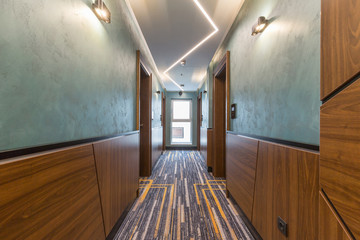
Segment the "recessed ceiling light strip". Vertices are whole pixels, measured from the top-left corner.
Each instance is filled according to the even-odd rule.
[[[210,38],[218,31],[214,31],[195,46],[188,52],[177,60],[174,64],[169,67],[164,73],[166,73],[170,70],[182,60],[192,53],[194,51]]]
[[[164,73],[164,75],[174,83],[177,87],[183,91],[185,90],[176,82],[176,81],[171,78],[168,74]]]
[[[171,78],[170,77],[167,73],[169,71],[175,66],[182,60],[192,53],[194,51],[203,44],[210,38],[215,34],[218,32],[218,28],[206,12],[202,6],[198,1],[199,0],[193,0],[197,6],[209,22],[214,29],[214,31],[209,35],[202,40],[197,44],[190,50],[184,55],[181,57],[167,69],[164,73],[164,75],[170,79],[174,84],[182,90],[183,90],[182,87],[177,84],[176,81]]]
[[[198,7],[207,19],[214,29],[214,30],[218,31],[218,29],[214,22],[212,20],[202,6],[198,1],[199,0],[193,0]]]

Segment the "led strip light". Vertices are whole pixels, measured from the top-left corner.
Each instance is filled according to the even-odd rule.
[[[194,2],[206,18],[214,29],[215,30],[198,43],[191,49],[185,54],[181,57],[167,69],[165,71],[163,74],[169,79],[179,88],[183,91],[185,90],[174,80],[167,74],[170,70],[178,64],[178,63],[189,55],[199,47],[203,44],[215,34],[217,33],[219,29],[217,27],[215,24],[206,12],[202,6],[198,1],[199,0],[193,0]]]

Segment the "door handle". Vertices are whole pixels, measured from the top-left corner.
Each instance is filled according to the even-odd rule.
[[[140,128],[144,127],[143,126],[143,124],[140,124]]]

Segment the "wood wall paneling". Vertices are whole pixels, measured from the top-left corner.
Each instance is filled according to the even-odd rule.
[[[228,133],[226,141],[226,171],[227,189],[248,218],[251,222],[252,214],[255,182],[256,166],[258,147],[258,140],[248,138]]]
[[[321,3],[321,82],[321,99],[323,99],[344,83],[360,72],[360,13],[360,2],[352,0],[322,0]]]
[[[319,239],[322,240],[349,240],[353,238],[348,234],[346,229],[341,222],[336,213],[332,208],[332,207],[327,200],[324,195],[320,192],[319,218]]]
[[[94,150],[97,172],[104,220],[106,235],[108,235],[128,205],[135,200],[138,188],[139,174],[139,133],[131,135],[94,143]]]
[[[207,162],[207,132],[208,132],[207,128],[203,127],[200,130],[200,151],[201,155],[204,157],[206,164]]]
[[[213,129],[207,129],[207,157],[206,155],[207,159],[207,166],[212,168],[213,166],[214,151],[213,146]]]
[[[252,222],[255,227],[263,239],[287,239],[277,228],[277,217],[280,216],[288,225],[288,239],[318,239],[318,200],[319,182],[318,177],[319,165],[319,155],[315,153],[287,147],[280,145],[260,141],[259,145],[253,211]]]
[[[320,131],[320,184],[348,227],[356,238],[360,240],[360,101],[360,81],[357,80],[323,105],[320,112],[320,120],[321,124]]]
[[[40,154],[0,163],[0,239],[99,239],[105,239],[104,227],[101,213],[101,209],[92,144],[60,150],[45,154]]]
[[[154,167],[158,160],[161,155],[162,151],[163,143],[163,127],[155,127],[157,128],[152,128],[152,168]]]

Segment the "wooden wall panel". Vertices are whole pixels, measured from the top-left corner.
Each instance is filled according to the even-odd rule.
[[[319,220],[319,240],[351,240],[352,238],[347,232],[346,228],[343,225],[335,212],[322,193],[320,191]]]
[[[349,228],[356,238],[360,239],[360,100],[360,81],[359,79],[327,102],[321,107],[320,116],[321,123],[320,134],[320,150],[321,154],[320,163],[320,183],[325,192]]]
[[[319,190],[318,171],[319,157],[317,153],[310,152],[275,144],[260,141],[259,145],[256,177],[252,223],[263,238],[264,239],[287,239],[277,228],[277,217],[279,216],[288,223],[288,239],[318,239],[318,212]]]
[[[129,204],[135,200],[138,188],[139,174],[139,134],[137,133],[132,135],[124,136],[96,143],[94,143],[94,151],[98,176],[99,185],[106,235],[108,235],[113,227]]]
[[[321,3],[321,84],[321,99],[323,99],[336,89],[355,75],[360,72],[360,13],[360,1],[348,0],[322,0]]]
[[[0,239],[95,239],[105,239],[104,227],[101,214],[101,208],[92,145],[85,145],[61,150],[45,154],[39,154],[15,160],[0,162]]]
[[[231,194],[250,221],[252,217],[253,202],[254,198],[254,192],[256,168],[257,155],[258,147],[258,140],[248,138],[228,133],[226,140],[226,171],[227,189]]]
[[[159,158],[161,156],[163,143],[163,129],[162,127],[158,127],[156,128],[152,128],[152,170]]]
[[[207,130],[208,132],[207,128],[203,127],[200,130],[200,152],[204,158],[205,160],[206,163],[207,161]]]
[[[213,157],[214,152],[213,145],[213,129],[207,129],[207,166],[212,168],[213,166],[213,161],[214,155]]]

